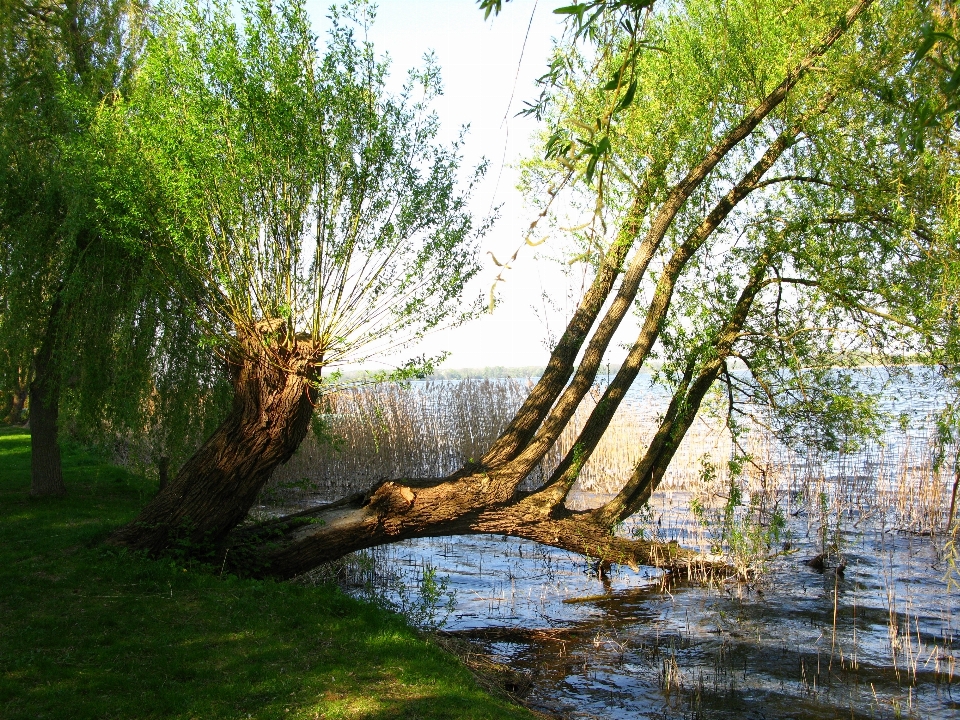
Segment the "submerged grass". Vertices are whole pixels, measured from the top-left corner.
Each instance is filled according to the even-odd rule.
[[[152,492],[151,483],[73,447],[63,453],[67,498],[41,500],[29,498],[29,435],[21,431],[0,429],[0,716],[7,720],[23,718],[362,718],[530,718],[529,712],[483,691],[462,664],[418,635],[399,616],[348,597],[332,586],[315,587],[221,576],[215,568],[188,566],[174,560],[152,560],[104,548],[98,541],[119,524],[130,519]]]

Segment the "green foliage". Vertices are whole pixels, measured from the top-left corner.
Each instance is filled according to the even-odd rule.
[[[241,332],[250,332],[260,320],[281,318],[293,335],[311,340],[314,366],[356,361],[403,345],[432,327],[468,318],[476,308],[458,303],[460,291],[477,269],[467,195],[457,192],[460,141],[444,149],[433,142],[439,126],[428,105],[439,90],[438,70],[429,61],[396,98],[384,91],[387,67],[353,31],[373,18],[362,2],[337,11],[326,53],[318,48],[302,4],[248,3],[238,28],[232,6],[163,5],[145,26],[144,8],[133,0],[99,0],[91,4],[54,6],[33,15],[19,6],[3,22],[3,118],[0,149],[0,385],[13,388],[30,368],[32,355],[45,336],[55,342],[55,383],[62,387],[63,426],[88,441],[101,443],[134,466],[148,468],[165,456],[175,468],[211,431],[229,404],[230,388],[222,359]],[[412,360],[390,375],[404,379],[432,371],[430,358]]]
[[[644,503],[634,515],[635,524],[632,531],[632,535],[636,538],[642,540],[650,540],[652,541],[657,539],[657,531],[652,529],[654,514],[653,510],[648,501]],[[695,497],[691,502],[691,507],[695,513],[695,517],[699,518],[702,507]],[[648,538],[648,527],[651,531]]]
[[[875,2],[798,83],[779,107],[719,160],[678,210],[655,252],[637,304],[641,317],[660,291],[655,288],[682,247],[694,248],[664,300],[669,308],[650,358],[661,363],[655,379],[675,391],[691,368],[702,368],[722,354],[728,422],[734,429],[746,416],[775,428],[789,443],[837,453],[855,448],[887,421],[870,394],[851,381],[851,370],[864,364],[901,364],[904,357],[935,363],[957,344],[956,297],[957,136],[951,120],[924,126],[925,145],[912,144],[918,99],[944,102],[943,74],[917,47],[924,27],[948,22],[923,2]],[[655,6],[640,32],[607,13],[593,22],[602,31],[588,48],[570,39],[559,46],[542,81],[545,92],[533,113],[545,119],[540,156],[527,162],[523,188],[545,211],[554,207],[552,188],[568,187],[564,209],[550,215],[555,225],[577,227],[565,252],[570,261],[595,264],[628,230],[639,244],[670,196],[698,163],[772,91],[850,6],[831,0],[797,5],[787,0],[759,3],[692,1]],[[732,315],[752,268],[762,260],[764,275],[742,329],[726,343],[720,342],[723,323]],[[784,151],[738,201],[725,196],[780,136],[786,139]],[[717,228],[700,237],[711,213],[732,203]],[[948,41],[939,36],[929,52],[953,53]],[[641,199],[644,215],[632,218]]]
[[[439,576],[435,567],[425,564],[413,595],[406,591],[406,585],[398,585],[399,599],[397,610],[415,625],[430,630],[437,630],[443,627],[456,607],[456,593],[449,589],[449,577]]]
[[[165,235],[149,248],[158,263],[185,269],[183,282],[193,290],[193,316],[220,345],[229,346],[239,334],[263,334],[264,345],[275,346],[282,336],[308,342],[314,368],[358,361],[401,346],[435,326],[469,318],[477,306],[460,304],[461,289],[477,270],[474,223],[465,206],[469,195],[458,190],[460,140],[445,148],[435,143],[439,123],[428,107],[440,90],[438,69],[430,60],[410,77],[399,96],[385,89],[388,67],[355,32],[374,20],[372,10],[362,2],[334,10],[326,48],[319,48],[301,0],[243,2],[238,24],[233,4],[167,4],[158,12],[136,96],[123,109],[123,119],[171,212],[163,219]],[[274,337],[258,329],[262,321],[279,320],[286,331]]]
[[[0,605],[4,631],[0,636],[0,702],[5,720],[61,716],[66,707],[75,718],[299,718],[329,717],[526,718],[530,713],[484,693],[458,661],[422,639],[400,616],[345,596],[331,584],[314,587],[268,581],[240,580],[217,568],[151,560],[100,546],[96,541],[130,518],[152,492],[152,482],[105,464],[71,444],[64,450],[64,469],[72,495],[64,499],[39,501],[28,498],[29,436],[21,432],[0,431]]]
[[[862,372],[858,383],[856,373],[834,368],[808,370],[796,375],[797,384],[792,387],[782,386],[783,390],[774,420],[780,437],[801,450],[831,453],[850,453],[860,449],[867,440],[878,440],[890,418],[879,409],[877,391],[863,387]]]
[[[911,110],[915,120],[914,148],[922,150],[928,134],[928,129],[934,126],[956,127],[960,116],[960,20],[956,8],[944,5],[932,8],[930,20],[921,28],[919,44],[913,56],[910,69],[915,72],[922,63],[927,66],[925,70],[937,76],[937,91],[914,99]]]
[[[592,31],[605,14],[621,14],[621,20],[629,22],[630,18],[653,6],[653,0],[592,0],[588,2],[578,3],[557,7],[553,13],[569,18],[575,38],[578,38]],[[484,10],[484,19],[489,18],[491,14],[499,15],[503,8],[503,0],[477,0],[480,10]]]
[[[573,445],[573,456],[571,470],[574,478],[578,477],[583,465],[587,459],[583,450],[582,444],[578,442]]]
[[[196,323],[184,316],[184,302],[166,289],[143,247],[154,232],[159,208],[137,152],[112,120],[115,109],[131,91],[142,56],[147,9],[137,0],[95,0],[82,3],[5,3],[0,18],[0,218],[0,385],[10,387],[31,367],[33,355],[45,338],[52,344],[54,365],[46,381],[62,390],[62,427],[84,438],[108,444],[148,465],[164,454],[178,461],[223,407],[222,377],[207,348],[200,346]],[[150,438],[131,449],[129,439],[145,435]]]
[[[771,509],[764,506],[764,497],[759,493],[752,493],[748,503],[744,503],[744,493],[740,486],[740,472],[743,466],[744,458],[735,458],[730,465],[729,477],[723,504],[719,508],[707,507],[698,497],[691,500],[690,509],[695,519],[711,538],[711,551],[725,556],[743,577],[758,577],[765,573],[769,564],[780,552],[780,545],[787,539],[786,518],[778,506]],[[718,470],[705,456],[701,461],[701,483],[704,488],[717,487]]]
[[[343,438],[335,433],[332,422],[333,418],[324,413],[316,412],[311,418],[311,429],[315,438],[321,445],[328,446],[336,451],[340,450],[344,443]]]

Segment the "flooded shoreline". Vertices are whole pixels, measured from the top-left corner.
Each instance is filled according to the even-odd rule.
[[[730,577],[675,583],[655,568],[613,567],[609,574],[599,573],[589,558],[505,536],[463,536],[409,540],[355,554],[339,564],[335,577],[353,594],[387,604],[421,625],[472,640],[490,657],[529,679],[526,702],[548,713],[566,718],[911,718],[940,720],[959,716],[957,626],[960,621],[960,591],[947,578],[958,579],[948,544],[956,448],[948,448],[936,463],[932,413],[942,399],[922,383],[908,381],[887,386],[881,405],[893,420],[882,436],[833,455],[811,447],[801,452],[773,441],[760,428],[735,438],[709,412],[693,427],[649,505],[618,528],[618,533],[727,555],[733,569]],[[322,455],[307,449],[289,473],[313,473],[295,493],[276,493],[284,502],[304,505],[335,497],[366,480],[353,475],[364,461],[367,472],[400,478],[427,467],[432,449],[441,448],[428,471],[436,476],[479,450],[522,398],[525,388],[487,381],[472,385],[445,384],[354,399],[357,410],[342,413],[352,431],[368,438],[348,453]],[[609,499],[642,448],[666,397],[650,388],[638,388],[610,433],[610,443],[591,457],[566,505],[575,511],[599,506]],[[549,465],[527,479],[532,487],[550,471]],[[433,438],[402,436],[408,426]],[[482,433],[470,422],[474,416],[488,424]],[[739,472],[732,467],[736,457],[747,457]]]
[[[347,580],[355,595],[377,595],[401,610],[416,603],[425,568],[445,581],[444,591],[455,599],[438,598],[433,609],[446,632],[478,642],[492,658],[531,678],[528,702],[549,712],[572,718],[705,718],[768,717],[772,718],[881,717],[952,718],[959,708],[955,638],[960,598],[946,591],[940,573],[930,573],[943,562],[930,538],[894,533],[847,538],[845,571],[811,569],[806,562],[814,548],[801,542],[796,552],[778,559],[767,576],[753,584],[734,581],[672,584],[653,568],[617,568],[607,577],[599,577],[582,558],[512,538],[467,536],[409,541],[368,551],[366,560]]]

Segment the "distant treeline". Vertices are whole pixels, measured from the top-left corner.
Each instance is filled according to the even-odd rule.
[[[432,380],[487,379],[512,378],[537,378],[544,372],[544,366],[521,366],[517,367],[491,366],[492,367],[478,368],[438,369],[426,378]],[[340,377],[345,381],[369,380],[376,377],[376,372],[364,370],[349,370],[341,373]]]
[[[529,366],[506,366],[498,365],[479,368],[456,368],[438,369],[426,378],[430,380],[494,379],[508,378],[523,379],[531,378],[535,379],[540,377],[546,367],[541,365]],[[369,380],[374,379],[377,373],[366,370],[347,370],[340,373],[340,378],[346,382]],[[597,381],[604,381],[608,376],[612,378],[620,369],[620,364],[602,364],[597,373]],[[652,363],[654,370],[660,363]]]
[[[499,365],[481,368],[468,368],[438,369],[426,379],[435,380],[488,379],[510,378],[523,379],[530,378],[535,379],[541,377],[545,366],[515,366],[511,367]],[[620,369],[621,364],[601,364],[595,380],[603,385],[608,378],[612,379]],[[864,353],[863,355],[850,355],[851,363],[846,367],[878,367],[877,359]],[[359,370],[342,372],[341,378],[347,382],[372,379],[374,375],[373,371]],[[888,359],[887,367],[899,367],[919,363],[919,357],[904,355],[893,360]],[[727,362],[730,369],[741,371],[746,369],[745,364],[736,358]],[[647,362],[642,372],[656,372],[662,364],[655,360]]]
[[[517,367],[491,366],[492,367],[476,368],[440,369],[431,374],[430,379],[452,380],[457,379],[486,379],[509,378],[536,378],[542,375],[545,366],[521,366]]]

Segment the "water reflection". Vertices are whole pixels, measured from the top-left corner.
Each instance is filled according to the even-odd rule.
[[[936,543],[929,538],[893,533],[871,532],[845,536],[847,567],[844,573],[814,571],[803,562],[816,547],[801,543],[796,554],[778,559],[766,580],[753,586],[737,583],[672,585],[655,569],[617,568],[607,580],[597,577],[583,558],[511,538],[463,537],[409,541],[373,551],[377,566],[394,570],[413,593],[424,564],[447,576],[457,602],[445,630],[477,639],[502,661],[533,674],[532,701],[544,709],[570,717],[687,718],[956,717],[954,637],[957,595],[946,593]]]

